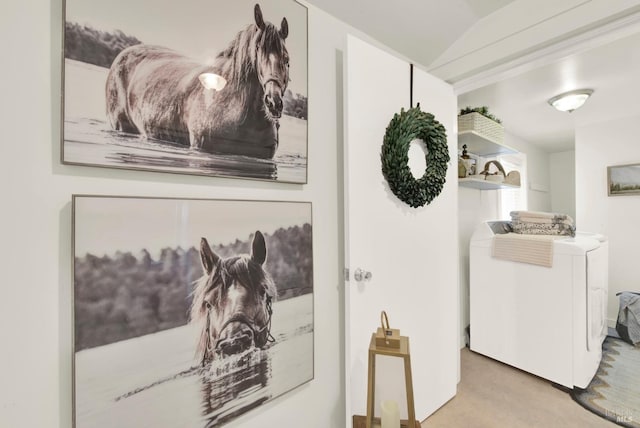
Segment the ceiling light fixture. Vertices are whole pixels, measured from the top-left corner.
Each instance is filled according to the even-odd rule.
[[[559,111],[564,111],[571,112],[582,106],[594,91],[591,89],[578,89],[558,95],[548,100],[548,103]]]
[[[199,75],[199,79],[202,85],[207,89],[214,89],[218,91],[222,90],[226,85],[227,83],[226,79],[219,75],[214,73],[203,73]]]

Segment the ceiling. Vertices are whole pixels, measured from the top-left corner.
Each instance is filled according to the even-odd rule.
[[[504,124],[506,131],[548,152],[559,152],[573,149],[575,128],[579,126],[640,113],[640,103],[636,102],[636,95],[640,93],[640,35],[633,35],[580,53],[523,73],[459,96],[458,103],[460,107],[486,105]],[[516,0],[403,0],[399,2],[383,0],[306,0],[311,4],[325,11],[416,62],[428,66],[444,53],[466,32],[483,18],[510,4]],[[591,88],[596,91],[583,107],[571,113],[559,112],[548,105],[546,100],[560,93],[579,88]],[[607,6],[602,1],[593,6]]]
[[[556,62],[458,96],[458,107],[473,106],[488,106],[491,112],[501,119],[506,131],[549,152],[571,150],[574,146],[574,132],[576,127],[640,113],[638,98],[640,91],[640,33],[562,59]],[[594,88],[594,93],[584,106],[572,113],[560,112],[548,105],[547,100],[560,93],[581,88]]]
[[[514,0],[406,0],[399,1],[381,0],[308,0],[308,2],[367,34],[383,44],[405,55],[420,64],[429,65],[466,31],[482,18],[514,1]]]

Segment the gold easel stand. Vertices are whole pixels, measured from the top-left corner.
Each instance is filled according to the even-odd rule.
[[[367,417],[359,416],[353,416],[353,428],[370,428],[379,427],[380,423],[378,418],[374,419],[375,391],[375,377],[376,371],[375,367],[376,355],[383,355],[403,358],[404,362],[406,394],[408,409],[408,421],[405,420],[401,421],[401,427],[406,428],[420,428],[420,423],[415,420],[415,413],[413,389],[409,345],[409,339],[405,336],[400,336],[400,348],[394,348],[384,347],[376,345],[376,333],[373,333],[371,339],[369,350],[368,373]]]

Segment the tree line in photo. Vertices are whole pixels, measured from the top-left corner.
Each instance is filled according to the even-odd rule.
[[[630,184],[612,183],[610,187],[612,192],[625,192],[640,191],[640,185],[636,184]]]
[[[90,254],[75,259],[74,273],[75,319],[75,347],[77,351],[184,325],[188,322],[188,314],[191,303],[192,284],[203,275],[198,248],[194,247],[185,250],[180,248],[163,248],[156,261],[145,248],[136,255],[129,252],[118,252],[112,256],[98,256]],[[312,228],[310,224],[278,229],[271,235],[265,234],[268,254],[265,268],[272,276],[278,291],[278,300],[284,300],[313,292]],[[213,246],[214,251],[223,258],[241,254],[250,254],[250,240],[237,240],[231,244]]]
[[[83,62],[109,69],[117,55],[125,48],[144,43],[135,37],[118,30],[112,32],[97,30],[89,26],[71,22],[65,22],[65,37],[64,46],[65,58]],[[283,113],[289,116],[307,120],[307,97],[297,93],[293,93],[289,88],[285,93],[283,101],[284,105]]]

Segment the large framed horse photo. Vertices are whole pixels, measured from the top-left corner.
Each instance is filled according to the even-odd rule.
[[[154,2],[147,0],[65,0],[64,25],[62,163],[69,164],[297,183],[307,183],[308,142],[308,23],[306,7],[293,0],[194,0]]]
[[[314,345],[312,221],[312,203],[297,202],[175,199],[74,195],[73,200],[74,428],[133,428],[218,427],[311,380],[314,373]]]

